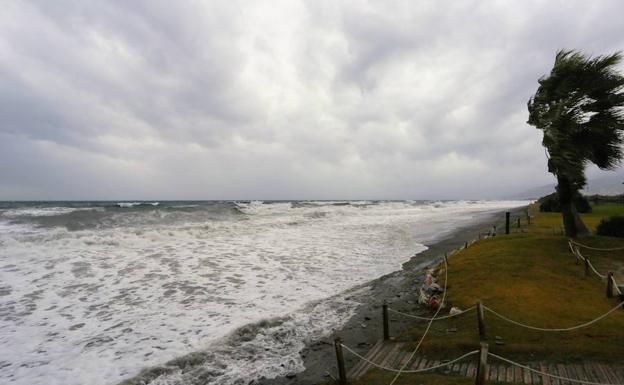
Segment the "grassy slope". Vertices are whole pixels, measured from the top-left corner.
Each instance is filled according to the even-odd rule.
[[[604,313],[617,304],[617,299],[606,299],[604,283],[595,276],[585,277],[583,266],[577,264],[568,250],[566,237],[553,234],[553,228],[559,229],[562,223],[560,214],[536,213],[531,226],[524,224],[521,232],[491,238],[478,242],[450,258],[448,294],[448,304],[462,308],[472,306],[477,300],[513,319],[531,325],[549,328],[568,327],[586,322]],[[619,310],[592,326],[571,332],[551,333],[532,331],[509,324],[486,312],[486,326],[492,352],[525,362],[544,359],[562,362],[585,359],[605,362],[620,361],[624,353],[624,310]],[[478,346],[475,311],[448,321],[436,321],[418,353],[441,359],[453,358]],[[612,252],[586,252],[600,271],[616,270],[620,264],[624,265],[624,251]],[[624,205],[606,204],[594,207],[593,213],[583,215],[585,223],[593,229],[605,215],[624,215]],[[624,240],[595,236],[579,240],[583,243],[597,247],[624,247]],[[414,328],[398,338],[417,342],[427,324],[415,322]],[[359,383],[387,383],[391,374],[372,371]],[[436,383],[437,375],[404,375],[406,381]],[[463,384],[464,378],[446,377],[444,383]],[[504,345],[495,345],[495,336],[503,337]],[[400,309],[408,312],[416,309]],[[624,283],[624,276],[619,281]]]

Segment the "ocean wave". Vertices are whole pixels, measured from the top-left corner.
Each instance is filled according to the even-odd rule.
[[[361,303],[357,300],[371,289],[365,286],[352,289],[329,298],[309,303],[301,309],[285,316],[266,319],[239,327],[224,337],[211,343],[208,348],[178,357],[162,365],[146,369],[134,378],[124,381],[120,385],[140,384],[151,385],[183,385],[193,383],[200,377],[203,384],[216,384],[231,385],[245,383],[252,383],[263,378],[272,378],[295,374],[304,370],[303,361],[299,353],[304,348],[307,341],[318,340],[329,335],[333,329],[340,327],[353,316],[356,307]]]
[[[161,203],[159,202],[119,202],[115,205],[121,208],[129,208],[145,206],[157,206]]]
[[[8,218],[25,217],[45,217],[61,215],[69,213],[76,211],[85,210],[90,210],[90,208],[83,208],[61,207],[30,207],[28,208],[20,208],[5,210],[1,215]]]

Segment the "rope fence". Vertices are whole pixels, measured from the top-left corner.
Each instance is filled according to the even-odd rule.
[[[583,380],[564,377],[541,371],[508,359],[493,353],[488,352],[488,356],[489,356],[512,365],[540,375],[545,376],[563,381],[565,381],[583,384],[592,385],[623,385],[619,384],[601,383]]]
[[[424,317],[416,315],[405,313],[388,307],[388,310],[394,313],[410,318],[429,321],[434,321],[452,318],[463,314],[476,309],[476,304],[466,309],[457,313],[436,317]]]
[[[605,275],[600,273],[591,262],[589,258],[583,256],[580,251],[579,246],[587,247],[591,249],[605,251],[620,250],[620,248],[614,249],[600,249],[592,248],[578,243],[569,238],[568,243],[570,250],[576,258],[582,260],[591,271],[597,276],[601,279],[607,280],[607,296],[610,297],[613,295],[614,290],[618,296],[622,296],[622,291],[614,277],[612,272]]]
[[[444,367],[451,365],[473,355],[474,355],[480,352],[478,350],[472,351],[465,354],[450,361],[437,365],[420,369],[412,370],[407,370],[391,368],[374,362],[359,354],[347,346],[342,343],[342,347],[347,351],[355,356],[361,360],[380,369],[400,374],[401,373],[420,373],[438,369]],[[409,363],[409,361],[406,362]]]
[[[606,275],[604,275],[598,272],[596,268],[592,264],[590,259],[583,256],[577,248],[575,254],[578,258],[587,263],[590,268],[599,278],[604,279],[606,278]]]
[[[624,250],[624,247],[610,248],[597,248],[582,244],[571,239],[570,238],[569,242],[577,246],[596,251],[619,251]]]
[[[527,325],[511,319],[503,315],[484,305],[483,308],[498,317],[508,322],[528,329],[540,331],[551,332],[562,332],[571,331],[583,328],[591,325],[603,319],[612,313],[620,308],[624,305],[624,302],[620,302],[619,304],[607,312],[592,320],[576,326],[565,328],[544,328]]]
[[[543,328],[525,324],[514,320],[507,317],[485,305],[483,305],[483,309],[504,320],[515,325],[529,329],[538,331],[551,332],[563,332],[577,330],[591,325],[605,318],[612,313],[623,306],[624,306],[624,300],[617,305],[605,313],[590,321],[574,326],[566,328]],[[422,320],[433,321],[447,319],[464,314],[473,310],[476,309],[476,305],[474,305],[456,314],[438,317],[431,317],[433,318],[423,317],[398,311],[394,309],[388,308],[389,311],[408,317]]]

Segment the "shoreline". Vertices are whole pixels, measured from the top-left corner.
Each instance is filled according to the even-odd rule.
[[[522,214],[527,206],[489,213],[472,224],[455,230],[430,244],[425,244],[427,249],[414,255],[397,270],[357,287],[370,287],[366,294],[355,295],[356,299],[360,304],[351,318],[340,328],[332,331],[328,336],[316,341],[306,341],[306,346],[300,352],[305,368],[303,372],[271,379],[263,379],[253,384],[272,385],[301,384],[306,385],[318,384],[330,380],[337,375],[335,356],[333,341],[335,337],[341,337],[345,343],[360,354],[365,354],[383,335],[381,309],[383,300],[403,308],[409,306],[417,307],[419,289],[424,279],[425,271],[433,265],[440,262],[444,253],[463,247],[465,243],[477,238],[479,233],[486,233],[496,224],[498,234],[504,231],[504,212],[509,211],[514,215]],[[413,325],[413,321],[405,317],[390,316],[390,335],[396,335]],[[359,360],[350,354],[344,354],[347,371]]]

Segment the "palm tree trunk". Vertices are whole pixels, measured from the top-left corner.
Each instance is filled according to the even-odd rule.
[[[578,192],[571,184],[565,176],[557,176],[558,184],[557,189],[559,196],[563,220],[566,237],[575,238],[580,235],[590,235],[590,232],[581,219],[573,202],[573,197]]]

